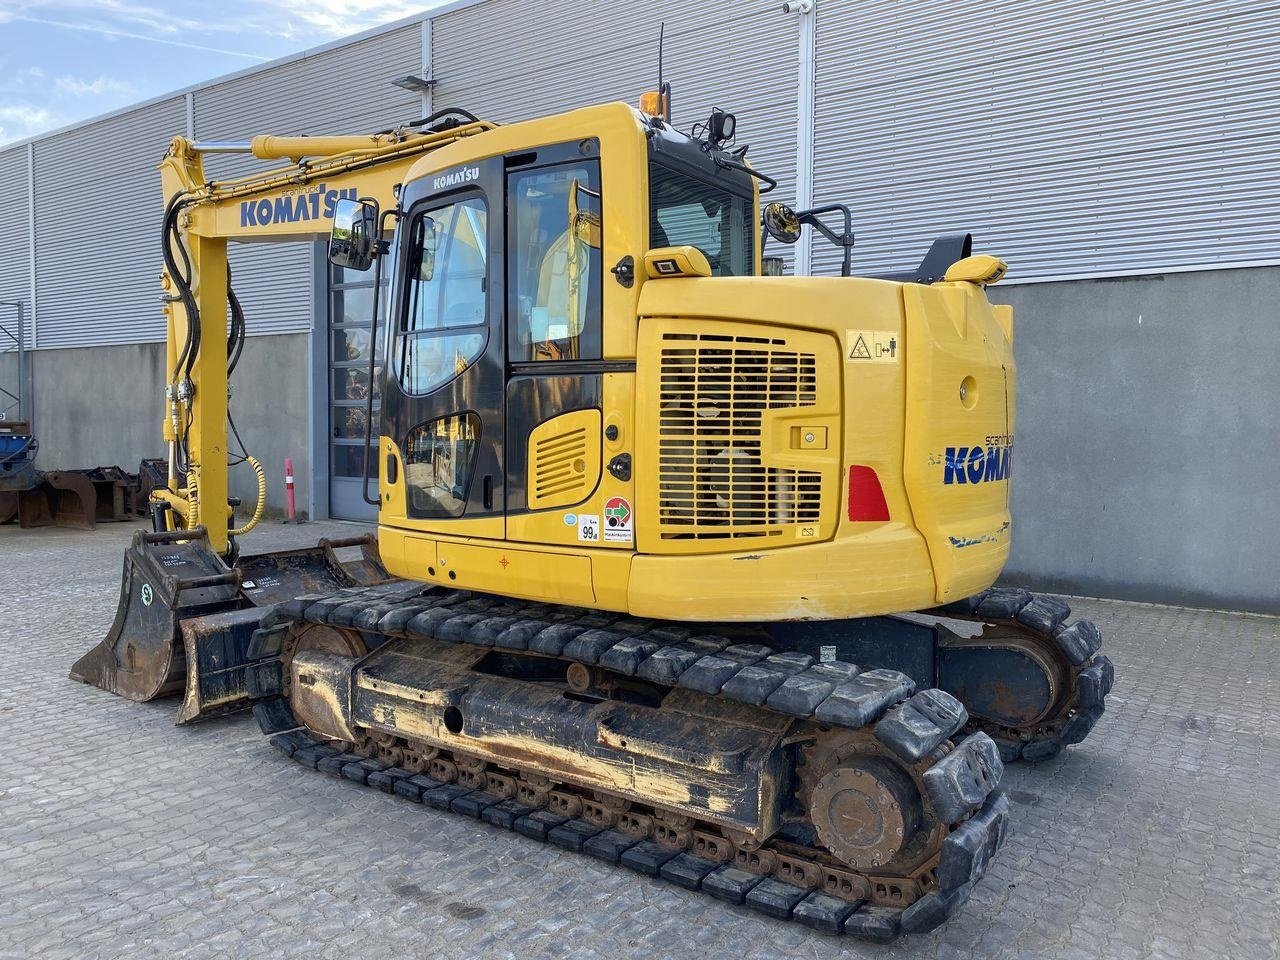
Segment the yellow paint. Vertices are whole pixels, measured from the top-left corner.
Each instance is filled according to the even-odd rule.
[[[225,316],[225,240],[298,239],[325,234],[328,221],[246,226],[240,205],[325,189],[355,189],[390,206],[393,186],[481,160],[560,143],[598,141],[603,191],[599,224],[593,217],[575,235],[600,251],[606,269],[630,256],[637,272],[629,288],[605,272],[602,293],[604,359],[636,365],[604,376],[603,403],[582,468],[600,480],[573,502],[534,494],[534,511],[516,516],[422,520],[407,517],[402,450],[391,436],[379,439],[383,497],[379,518],[383,557],[393,574],[514,596],[574,603],[662,618],[752,620],[862,616],[911,610],[972,593],[994,582],[1009,552],[1009,481],[944,485],[945,449],[1008,441],[1013,429],[1012,311],[989,304],[982,286],[999,278],[1004,264],[995,257],[975,256],[953,266],[945,282],[927,286],[857,278],[709,277],[699,250],[677,250],[678,278],[655,267],[671,250],[649,251],[645,117],[625,104],[609,104],[502,127],[474,123],[444,134],[297,140],[258,138],[260,155],[291,158],[301,151],[330,151],[306,164],[209,186],[188,141],[176,139],[162,168],[166,197],[188,189],[197,200],[182,219],[197,271],[197,294],[204,316]],[[201,500],[226,499],[225,344],[206,335],[198,361],[191,442]],[[874,470],[890,519],[851,521],[848,482],[851,464]],[[626,503],[634,534],[590,544],[580,539],[581,516],[604,518],[617,497]],[[662,380],[665,349],[702,351],[685,373],[695,386]],[[168,306],[171,364],[187,327],[181,304]],[[215,548],[225,545],[225,525],[218,511],[204,511]],[[694,493],[681,493],[680,456],[699,479]],[[620,454],[631,455],[631,476],[620,480],[607,465]],[[167,411],[166,433],[182,436],[187,416]],[[743,417],[771,377],[784,386]],[[773,490],[755,511],[744,506],[764,487]],[[387,477],[388,455],[396,465],[396,482]]]
[[[652,249],[646,252],[644,260],[645,272],[649,279],[667,279],[679,277],[712,277],[712,270],[706,256],[698,248],[691,246],[673,246]]]
[[[966,282],[978,284],[993,284],[1003,278],[1008,268],[1007,263],[999,258],[988,255],[978,255],[963,259],[951,265],[946,272],[944,279],[947,282]]]
[[[601,415],[599,409],[571,411],[543,422],[532,430],[528,438],[526,484],[528,507],[533,510],[567,507],[583,501],[598,485],[601,469]]]

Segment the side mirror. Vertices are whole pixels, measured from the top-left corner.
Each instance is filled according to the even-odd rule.
[[[365,271],[371,266],[377,253],[379,211],[376,203],[365,200],[341,199],[336,204],[328,251],[328,259],[332,264],[356,271]]]
[[[433,217],[423,216],[420,221],[421,239],[417,272],[417,276],[420,281],[429,282],[433,279],[439,238],[437,223]]]
[[[766,205],[763,214],[763,222],[765,229],[771,237],[780,242],[788,244],[794,244],[800,239],[802,228],[799,218],[795,211],[787,205],[780,202],[772,202]]]

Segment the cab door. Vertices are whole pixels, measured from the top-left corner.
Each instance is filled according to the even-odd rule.
[[[589,139],[548,146],[507,157],[506,167],[508,257],[506,294],[508,371],[506,391],[507,538],[515,542],[605,546],[599,510],[588,503],[599,490],[602,472],[602,407],[605,377],[610,367],[602,358],[602,213],[598,140]]]
[[[446,170],[410,184],[402,203],[406,213],[398,229],[397,288],[393,303],[384,384],[384,433],[398,445],[404,475],[404,497],[392,516],[384,503],[382,522],[424,531],[497,539],[504,537],[504,450],[505,396],[503,163],[499,157]]]

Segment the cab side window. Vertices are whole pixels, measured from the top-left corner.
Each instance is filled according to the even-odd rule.
[[[417,215],[410,226],[409,270],[403,311],[398,328],[395,355],[396,374],[406,394],[425,395],[450,381],[480,357],[485,346],[487,325],[487,208],[482,197],[470,196]]]
[[[593,159],[511,173],[507,182],[511,221],[509,232],[511,300],[509,351],[511,362],[599,359],[601,352],[602,219],[598,162]]]

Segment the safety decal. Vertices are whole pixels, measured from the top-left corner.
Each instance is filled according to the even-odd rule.
[[[609,542],[623,542],[630,543],[633,538],[633,515],[631,506],[626,498],[618,497],[612,497],[606,503],[604,509],[605,524],[604,533],[604,539]]]
[[[870,362],[895,363],[900,359],[901,345],[895,332],[859,329],[846,329],[845,358],[850,362]]]
[[[143,583],[141,590],[141,599],[145,607],[146,606],[150,606],[153,601],[153,589],[149,583]]]
[[[579,514],[577,517],[578,541],[596,543],[600,542],[600,515]]]
[[[576,526],[578,522],[578,517],[574,512],[564,514],[563,521],[566,526]]]

